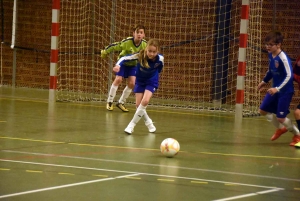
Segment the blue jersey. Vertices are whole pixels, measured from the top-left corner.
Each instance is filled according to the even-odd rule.
[[[149,84],[155,86],[153,87],[158,87],[159,78],[159,74],[162,70],[164,65],[164,58],[162,55],[158,54],[155,59],[154,61],[149,59],[148,58],[148,63],[150,67],[151,68],[147,68],[142,66],[141,65],[138,61],[136,68],[136,83],[140,85]],[[120,67],[123,63],[124,62],[134,60],[138,60],[139,53],[135,54],[126,56],[120,58],[116,65],[120,65]]]
[[[269,58],[269,69],[266,75],[263,80],[266,83],[273,79],[273,82],[272,87],[279,89],[279,93],[290,93],[294,92],[293,77],[293,71],[290,59],[289,58],[286,54],[285,52],[281,51],[277,56],[273,58],[272,54],[270,52],[268,56]]]

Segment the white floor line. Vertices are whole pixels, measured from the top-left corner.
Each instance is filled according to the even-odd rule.
[[[277,189],[284,190],[283,188],[279,188],[275,187],[258,185],[249,184],[232,182],[217,180],[200,179],[198,178],[184,177],[168,175],[156,174],[147,173],[139,172],[133,172],[117,170],[107,169],[96,168],[86,167],[77,166],[63,165],[54,164],[44,163],[33,162],[23,161],[10,160],[4,159],[0,159],[0,161],[7,162],[20,163],[25,164],[29,164],[47,166],[57,167],[72,168],[77,169],[94,170],[110,172],[124,173],[131,174],[135,174],[151,176],[162,177],[175,178],[179,179],[192,180],[202,181],[218,183],[224,183],[229,184],[227,183],[238,185],[252,187],[262,188],[273,189]]]
[[[30,164],[37,165],[48,166],[57,167],[72,168],[77,169],[94,170],[102,171],[115,172],[122,173],[135,174],[139,172],[136,172],[125,171],[117,170],[102,169],[98,168],[84,167],[77,166],[63,165],[54,164],[44,163],[34,162],[20,161],[12,160],[0,159],[0,161],[11,162],[17,163]]]
[[[221,183],[228,183],[245,186],[262,188],[266,188],[269,190],[246,194],[232,197],[215,200],[216,201],[222,201],[233,200],[242,198],[246,197],[255,196],[262,194],[270,193],[282,190],[284,190],[283,188],[279,188],[267,186],[256,185],[241,183],[236,183],[223,181],[194,178],[176,176],[166,175],[154,174],[138,172],[132,172],[116,170],[107,169],[103,169],[77,166],[63,165],[44,163],[33,162],[23,161],[10,160],[0,159],[0,161],[27,164],[58,167],[70,168],[81,169],[92,170],[105,171],[123,173],[127,173],[127,175],[126,175],[115,177],[100,179],[89,181],[70,184],[39,189],[28,191],[10,194],[4,195],[0,195],[0,199],[10,197],[39,192],[52,190],[87,184],[106,181],[111,180],[127,177],[130,177],[140,175],[144,175],[162,177],[174,178],[190,180],[194,180],[210,182]]]
[[[254,193],[246,194],[238,196],[231,197],[227,198],[217,199],[219,200],[212,200],[215,201],[225,201],[234,200],[247,197],[256,196],[260,194],[265,194],[274,192],[279,191],[284,189],[274,188],[276,189],[274,189],[263,191],[258,192]]]
[[[65,188],[82,185],[94,183],[106,181],[111,180],[113,180],[126,177],[130,177],[140,175],[137,173],[133,174],[132,174],[115,177],[109,178],[99,179],[90,181],[74,183],[72,184],[63,185],[51,187],[39,189],[28,191],[27,191],[16,193],[11,194],[3,195],[0,196],[0,199],[4,198],[11,197],[28,194],[35,193],[39,192],[52,190]]]
[[[223,171],[213,170],[207,169],[191,168],[187,167],[171,166],[154,164],[142,163],[137,162],[121,161],[105,159],[92,158],[84,157],[71,156],[55,154],[46,154],[42,153],[26,152],[19,151],[5,150],[1,150],[4,152],[16,153],[23,154],[27,154],[43,156],[56,157],[66,158],[77,159],[85,160],[100,161],[128,164],[141,165],[147,166],[164,167],[176,169],[181,169],[198,171],[209,172],[217,173],[222,174],[227,174],[245,176],[255,177],[260,178],[264,178],[280,180],[289,181],[293,181],[300,182],[300,179],[295,179],[279,177],[276,177],[261,175],[250,174],[233,172]]]

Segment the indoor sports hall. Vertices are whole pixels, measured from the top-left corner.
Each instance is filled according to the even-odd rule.
[[[142,200],[177,200],[224,201],[230,200],[253,201],[298,201],[300,197],[300,150],[295,146],[289,146],[293,135],[288,132],[275,141],[270,140],[275,130],[274,126],[257,112],[266,91],[258,92],[257,87],[268,69],[268,61],[263,39],[270,30],[280,30],[284,35],[283,50],[288,53],[293,63],[300,54],[300,6],[297,0],[282,1],[274,0],[254,1],[214,0],[147,1],[127,0],[47,0],[43,1],[25,0],[1,0],[1,69],[0,100],[0,200],[18,201],[47,200],[87,200],[123,201]],[[134,92],[125,103],[130,112],[123,112],[116,107],[111,112],[106,109],[107,94],[114,78],[113,67],[117,59],[117,52],[104,59],[99,56],[105,46],[128,37],[132,36],[132,27],[138,24],[144,24],[146,39],[157,38],[161,43],[161,54],[165,55],[164,68],[160,76],[160,86],[151,99],[146,111],[156,126],[156,133],[150,133],[143,121],[139,122],[130,136],[124,130],[136,111]],[[161,143],[168,138],[176,139],[180,146],[179,152],[171,158],[161,154]],[[296,124],[293,113],[300,101],[297,84],[288,117]],[[119,88],[114,105],[125,86],[125,82]]]

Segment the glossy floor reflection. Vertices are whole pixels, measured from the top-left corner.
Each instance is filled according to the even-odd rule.
[[[245,118],[240,122],[234,119],[234,115],[176,110],[163,108],[147,107],[148,113],[155,123],[158,131],[154,134],[148,132],[146,127],[142,121],[137,125],[132,135],[125,134],[124,130],[134,114],[134,106],[129,106],[131,112],[123,113],[116,108],[111,112],[105,110],[105,103],[48,103],[48,90],[14,89],[7,87],[0,87],[0,199],[7,200],[117,200],[125,201],[130,200],[230,200],[265,201],[300,200],[300,150],[288,145],[292,137],[289,132],[274,142],[269,140],[275,129],[263,117]],[[160,143],[167,137],[177,138],[181,147],[179,154],[173,158],[167,158],[161,155],[159,149]]]

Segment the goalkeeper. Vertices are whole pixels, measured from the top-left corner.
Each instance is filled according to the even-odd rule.
[[[125,107],[125,103],[135,85],[136,61],[128,61],[121,65],[119,72],[116,73],[116,77],[111,86],[108,96],[106,108],[107,110],[112,111],[113,109],[113,102],[116,95],[117,90],[123,79],[123,78],[127,78],[127,84],[123,91],[123,92],[116,106],[124,112],[130,111]],[[109,54],[116,51],[120,52],[118,59],[126,55],[136,53],[145,48],[147,43],[148,42],[144,39],[145,35],[145,27],[142,25],[137,25],[133,30],[133,37],[129,37],[119,42],[116,42],[109,45],[103,50],[101,50],[101,57],[104,58]]]

